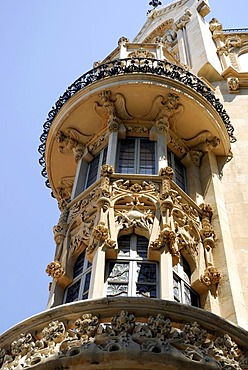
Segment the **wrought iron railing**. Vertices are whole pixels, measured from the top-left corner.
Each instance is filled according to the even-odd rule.
[[[109,77],[132,74],[149,74],[168,78],[179,82],[189,87],[204,97],[216,110],[224,123],[232,143],[236,141],[234,134],[234,128],[226,111],[218,98],[216,98],[212,91],[203,81],[193,74],[181,67],[166,61],[149,58],[127,58],[125,59],[119,59],[106,63],[100,65],[92,69],[84,74],[68,87],[64,94],[59,98],[48,114],[48,116],[43,126],[43,132],[40,138],[41,144],[38,149],[38,150],[41,155],[39,162],[43,168],[41,173],[46,179],[46,186],[50,187],[46,169],[46,165],[44,156],[45,152],[46,142],[51,125],[56,115],[67,101],[79,91],[85,87],[93,83]]]
[[[231,28],[229,29],[223,29],[223,33],[248,33],[248,28]]]

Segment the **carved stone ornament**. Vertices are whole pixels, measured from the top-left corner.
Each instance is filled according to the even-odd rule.
[[[156,97],[152,104],[151,110],[146,116],[142,117],[144,120],[155,121],[155,125],[158,131],[164,133],[168,132],[169,127],[172,131],[176,131],[175,125],[173,123],[172,118],[182,114],[183,110],[184,110],[183,106],[179,102],[179,98],[177,95],[169,93],[167,99],[160,95]]]
[[[182,139],[183,142],[189,149],[193,163],[198,167],[200,166],[203,154],[211,151],[215,148],[217,148],[220,144],[220,139],[212,134],[208,131],[206,130],[201,132],[192,138],[188,139]]]
[[[102,104],[95,102],[93,107],[95,112],[101,117],[103,123],[103,127],[108,127],[109,132],[118,131],[120,122],[122,120],[129,120],[133,118],[128,112],[126,108],[126,102],[124,97],[121,93],[116,94],[114,98],[111,98],[111,90],[106,90],[99,93],[99,98]]]
[[[189,22],[192,15],[191,11],[188,9],[186,9],[184,15],[177,20],[174,25],[175,32],[176,31],[178,31],[180,29],[185,28],[188,23]]]
[[[211,266],[210,266],[206,268],[203,275],[201,276],[200,280],[208,287],[212,285],[215,285],[219,283],[221,278],[221,275],[215,267]]]
[[[129,39],[123,36],[124,37],[119,38],[118,43],[118,45],[128,43],[129,41]]]
[[[95,241],[103,241],[107,240],[109,235],[109,231],[107,227],[103,224],[105,223],[99,223],[98,225],[94,227],[92,235]]]
[[[83,134],[77,130],[72,128],[69,128],[64,130],[64,132],[60,131],[56,134],[56,138],[58,143],[59,143],[58,149],[60,153],[67,155],[72,152],[74,156],[76,163],[82,158],[83,153],[85,145],[84,143],[92,138],[92,135],[87,135]]]
[[[211,32],[214,33],[218,32],[222,32],[222,25],[216,18],[212,18],[209,23],[209,27]]]
[[[227,333],[223,333],[217,336],[205,329],[196,321],[183,323],[173,322],[170,318],[160,314],[146,317],[142,321],[136,320],[135,315],[124,310],[111,318],[109,323],[89,313],[85,313],[81,317],[71,320],[69,325],[57,320],[51,322],[37,333],[36,338],[29,333],[20,335],[10,346],[10,350],[0,349],[0,365],[2,370],[11,370],[36,367],[41,364],[50,368],[48,361],[62,361],[76,355],[80,362],[81,366],[87,365],[96,356],[103,354],[104,358],[110,356],[112,361],[130,352],[133,362],[136,357],[148,354],[153,357],[154,367],[161,358],[169,364],[178,361],[186,368],[191,369],[202,368],[216,370],[246,370],[247,356]]]
[[[110,165],[106,164],[104,164],[103,166],[102,164],[101,170],[101,174],[100,172],[101,177],[111,177],[111,176],[114,172],[114,167]]]
[[[227,84],[229,92],[230,93],[239,93],[239,79],[234,77],[232,77],[227,79]]]
[[[134,51],[128,54],[128,57],[131,58],[155,58],[155,54],[150,52],[149,51],[144,49],[145,48],[141,48],[139,49]]]
[[[46,271],[47,274],[56,280],[57,280],[65,274],[65,272],[61,264],[61,262],[57,261],[53,261],[47,266]]]

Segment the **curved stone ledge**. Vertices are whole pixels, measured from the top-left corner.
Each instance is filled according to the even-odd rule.
[[[46,185],[50,187],[47,171],[45,157],[46,143],[51,125],[55,117],[67,101],[73,97],[77,92],[94,83],[111,77],[144,74],[152,76],[157,76],[171,80],[188,87],[208,101],[217,113],[223,122],[230,139],[231,144],[236,141],[234,134],[234,128],[231,123],[228,115],[218,98],[216,98],[211,89],[199,78],[183,68],[167,61],[164,61],[151,58],[128,58],[124,59],[118,59],[107,63],[101,64],[97,67],[87,72],[80,77],[71,85],[67,89],[60,97],[48,114],[48,116],[43,126],[43,132],[40,138],[41,143],[38,149],[41,156],[39,162],[42,167],[41,175],[46,178]]]
[[[26,368],[43,369],[79,369],[83,364],[86,369],[108,369],[111,362],[111,369],[152,369],[156,363],[160,369],[207,369],[244,370],[248,368],[248,356],[247,332],[239,328],[217,316],[203,310],[169,301],[153,299],[137,298],[120,298],[106,298],[99,300],[82,301],[57,307],[34,316],[24,321],[2,334],[0,338],[0,368],[5,370]]]

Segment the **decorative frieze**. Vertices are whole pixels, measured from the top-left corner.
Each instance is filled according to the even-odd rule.
[[[121,355],[125,352],[135,354],[130,361],[139,361],[145,353],[149,353],[155,366],[164,356],[167,364],[173,363],[175,359],[183,366],[196,369],[196,365],[203,369],[246,370],[247,356],[238,346],[228,333],[215,333],[204,327],[196,321],[183,323],[171,319],[160,313],[137,319],[132,312],[124,310],[114,315],[107,321],[90,313],[85,313],[67,324],[67,321],[53,320],[44,327],[33,333],[22,334],[10,344],[9,349],[0,349],[0,369],[5,370],[17,370],[21,368],[31,368],[38,364],[48,365],[49,360],[58,360],[62,361],[71,358],[76,355],[80,357],[81,364],[87,368],[87,363],[94,360],[93,356],[105,353],[105,357],[115,352],[115,358],[111,357],[112,362],[116,361],[116,356]]]

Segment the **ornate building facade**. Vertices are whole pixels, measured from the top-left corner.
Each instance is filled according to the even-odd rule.
[[[217,19],[205,21],[210,9],[207,0],[179,0],[158,9],[159,1],[150,1],[154,8],[148,14],[146,23],[132,42],[121,36],[115,50],[72,84],[54,105],[44,125],[40,148],[42,171],[62,214],[53,230],[56,249],[54,259],[45,270],[52,279],[47,311],[28,319],[0,336],[0,369],[7,370],[27,368],[38,369],[164,369],[223,369],[243,370],[248,368],[248,290],[246,277],[248,256],[246,225],[248,192],[246,184],[248,180],[246,160],[247,154],[248,29],[225,30]]]

